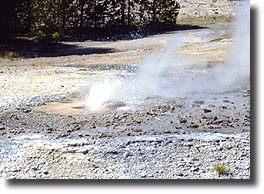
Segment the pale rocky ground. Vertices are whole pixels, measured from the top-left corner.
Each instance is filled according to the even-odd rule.
[[[133,110],[109,110],[101,112],[91,112],[81,107],[89,81],[101,79],[106,77],[134,75],[137,69],[142,63],[144,57],[154,52],[162,51],[170,38],[178,34],[192,37],[174,57],[185,57],[194,61],[206,61],[205,65],[213,65],[224,61],[232,40],[230,34],[231,25],[230,20],[237,2],[233,1],[192,1],[180,1],[182,8],[179,19],[180,23],[195,23],[193,17],[198,18],[195,25],[210,26],[207,29],[173,32],[151,36],[136,40],[68,42],[64,43],[90,49],[92,54],[60,56],[54,57],[21,58],[12,60],[0,59],[0,178],[87,178],[144,178],[201,179],[250,179],[250,100],[249,91],[246,87],[239,91],[209,96],[203,98],[197,97],[166,99],[147,99],[143,107],[138,107]],[[226,175],[217,176],[213,169],[222,163],[231,169]],[[201,36],[202,30],[214,32],[212,36]],[[199,3],[199,13],[194,11]],[[106,52],[97,52],[98,48]]]
[[[179,17],[180,21],[181,19],[190,18],[196,18],[217,17],[222,17],[227,19],[231,16],[233,16],[236,8],[239,3],[239,1],[221,0],[178,0],[181,6]]]

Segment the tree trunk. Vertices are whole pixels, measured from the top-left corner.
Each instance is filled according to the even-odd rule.
[[[131,4],[130,0],[128,0],[128,6],[127,19],[127,24],[129,28],[130,26],[130,20],[131,8]]]

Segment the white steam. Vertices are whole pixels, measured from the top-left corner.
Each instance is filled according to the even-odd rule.
[[[235,30],[234,30],[232,35],[233,39],[233,42],[229,50],[229,54],[227,57],[226,62],[226,66],[230,69],[225,75],[233,79],[227,80],[226,81],[225,85],[230,85],[239,83],[239,82],[243,84],[248,84],[249,83],[250,71],[250,4],[249,0],[246,0],[242,1],[240,6],[237,11],[235,19],[234,26]]]
[[[135,85],[141,92],[141,95],[157,95],[161,93],[163,85],[164,85],[167,80],[166,75],[165,73],[169,66],[170,62],[170,60],[174,52],[179,50],[183,44],[183,40],[184,38],[180,36],[178,36],[172,39],[171,39],[168,45],[165,50],[161,53],[157,53],[149,56],[144,59],[143,65],[136,76],[136,80]]]
[[[121,82],[118,80],[112,81],[105,79],[103,82],[97,83],[92,86],[89,91],[89,95],[87,99],[87,108],[91,110],[96,110],[101,108],[105,102],[109,101],[108,100],[113,98],[116,90],[118,86],[119,86]]]
[[[203,61],[193,61],[179,56],[179,52],[182,46],[189,42],[207,42],[216,33],[207,29],[196,31],[187,35],[175,34],[175,37],[170,40],[165,50],[160,53],[156,53],[146,57],[142,65],[139,69],[134,78],[118,78],[106,79],[93,85],[90,89],[86,104],[89,109],[99,109],[109,101],[121,101],[129,105],[141,103],[146,97],[153,96],[158,96],[167,98],[178,97],[187,97],[194,94],[221,93],[239,89],[249,85],[250,67],[250,22],[249,1],[243,1],[237,11],[233,25],[234,29],[232,35],[232,43],[225,61],[223,64],[216,64],[208,68],[206,59]]]

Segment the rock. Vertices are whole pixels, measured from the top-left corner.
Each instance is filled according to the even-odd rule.
[[[186,123],[187,121],[188,120],[184,118],[180,118],[179,121],[181,123]]]
[[[10,171],[15,172],[19,172],[21,170],[17,168],[14,169]]]
[[[154,177],[154,175],[152,174],[147,174],[147,177]]]
[[[142,129],[136,128],[132,130],[134,131],[132,132],[142,132]]]
[[[204,104],[204,101],[202,100],[196,100],[192,102],[195,102],[193,103],[200,104]]]
[[[69,129],[65,132],[69,133],[73,132],[73,129]]]
[[[212,110],[207,108],[205,108],[203,109],[204,113],[208,113],[213,111]]]
[[[220,129],[222,127],[218,125],[211,125],[207,128],[212,129]]]
[[[106,152],[106,154],[110,154],[115,155],[119,154],[119,152],[115,150],[110,151]]]
[[[169,129],[165,129],[164,132],[166,134],[171,133],[173,132]]]
[[[173,113],[175,111],[175,107],[173,106],[171,106],[170,109],[170,113]]]
[[[124,102],[120,101],[112,101],[110,100],[106,102],[102,105],[103,108],[112,109],[116,109],[117,108],[126,106],[126,104]]]
[[[26,109],[22,111],[25,113],[27,113],[31,112],[31,109]]]
[[[48,133],[52,133],[53,129],[52,128],[48,128],[47,131]]]
[[[184,177],[183,176],[185,175],[181,172],[177,173],[176,176]]]
[[[193,172],[198,172],[200,169],[197,167],[192,167],[191,170]]]
[[[31,167],[33,168],[31,169],[35,171],[39,169],[38,166],[34,166],[35,167]]]
[[[125,152],[123,155],[123,157],[127,158],[128,157],[133,155],[128,152]]]
[[[136,121],[137,124],[141,124],[142,122],[142,120],[138,119]]]
[[[188,126],[191,128],[198,128],[199,126],[199,124],[198,123],[194,123]]]
[[[157,174],[161,174],[165,171],[161,170],[156,170],[155,174],[156,173]]]
[[[68,147],[64,153],[76,153],[77,151],[77,149],[70,149]]]
[[[87,154],[89,153],[89,150],[87,149],[83,149],[85,150],[81,150],[80,153]]]

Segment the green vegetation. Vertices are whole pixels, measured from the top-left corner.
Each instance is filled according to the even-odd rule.
[[[0,26],[4,27],[0,35],[0,39],[10,36],[27,36],[34,37],[36,41],[42,44],[44,48],[50,47],[60,39],[67,38],[76,38],[94,36],[113,36],[119,33],[125,33],[135,31],[143,31],[156,30],[159,28],[167,28],[171,26],[175,26],[180,7],[176,0],[88,0],[90,1],[82,0],[9,0],[1,3],[0,14]]]

